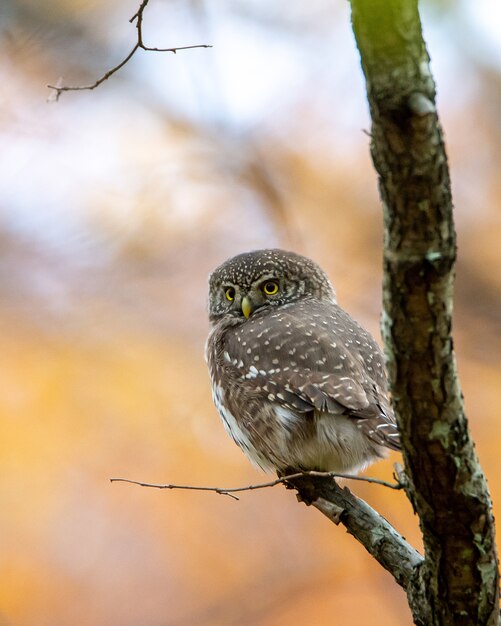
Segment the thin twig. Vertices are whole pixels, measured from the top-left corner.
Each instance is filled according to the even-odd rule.
[[[124,66],[132,57],[139,48],[139,44],[137,42],[129,53],[120,63],[108,71],[93,83],[89,85],[71,86],[67,86],[47,85],[48,88],[55,90],[56,93],[55,98],[56,102],[63,91],[92,90],[97,87]]]
[[[55,94],[53,99],[57,102],[63,91],[93,90],[121,69],[125,65],[126,65],[139,49],[152,52],[170,52],[176,54],[178,50],[183,50],[199,48],[211,48],[213,45],[201,44],[166,48],[150,47],[144,44],[142,31],[143,13],[149,1],[150,0],[142,0],[137,12],[130,18],[129,23],[136,21],[137,39],[131,50],[123,60],[104,74],[92,84],[75,86],[53,85],[47,85],[48,88],[54,90]]]
[[[233,493],[274,487],[275,485],[286,483],[291,480],[305,476],[339,478],[362,481],[380,485],[396,490],[402,489],[401,483],[392,483],[375,478],[330,472],[306,471],[296,473],[281,477],[269,482],[233,488],[169,484],[163,484],[149,483],[130,479],[120,478],[111,478],[109,482],[124,482],[141,486],[160,489],[173,489],[188,490],[207,491],[231,497],[236,500],[240,499]]]
[[[378,484],[395,490],[403,488],[400,483],[391,483],[375,478],[342,474],[331,472],[305,471],[287,475],[266,483],[256,484],[243,487],[229,488],[148,483],[122,478],[111,478],[110,482],[123,482],[160,489],[176,489],[208,491],[238,499],[234,493],[272,487],[285,482],[297,490],[298,498],[306,504],[311,504],[336,524],[343,524],[349,533],[353,535],[383,567],[389,571],[403,588],[407,589],[415,579],[416,570],[423,562],[422,556],[378,513],[362,500],[351,493],[347,487],[341,488],[333,478],[344,478]]]

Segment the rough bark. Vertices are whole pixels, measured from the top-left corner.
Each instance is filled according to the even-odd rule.
[[[420,570],[421,583],[408,594],[415,623],[429,625],[490,625],[499,623],[499,580],[492,511],[488,489],[469,434],[455,363],[451,333],[453,274],[456,246],[449,175],[442,133],[435,106],[435,87],[423,38],[416,0],[351,0],[353,27],[365,75],[372,122],[372,158],[378,174],[385,226],[383,330],[393,397],[403,441],[405,468],[409,481],[408,494],[419,517],[425,546],[425,560]]]
[[[389,522],[362,500],[354,495],[347,487],[342,488],[331,478],[325,478],[304,476],[288,482],[298,491],[300,500],[315,507],[336,524],[342,523],[349,533],[355,537],[378,562],[383,566],[408,593],[414,588],[417,580],[419,567],[423,563],[423,558],[393,527]]]

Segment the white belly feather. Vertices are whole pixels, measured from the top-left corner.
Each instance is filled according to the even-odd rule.
[[[277,404],[274,408],[278,428],[274,428],[274,439],[271,443],[273,451],[272,457],[259,451],[252,443],[246,430],[242,428],[234,416],[224,404],[224,391],[220,385],[214,385],[212,389],[214,402],[227,432],[254,464],[266,471],[291,467],[350,473],[362,471],[373,459],[366,437],[360,431],[352,418],[342,415],[333,415],[325,413],[317,413],[314,418],[315,428],[313,436],[305,437],[300,435],[300,421],[306,419],[304,416]]]

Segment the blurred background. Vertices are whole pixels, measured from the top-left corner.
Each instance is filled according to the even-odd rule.
[[[5,626],[344,625],[408,625],[411,621],[404,594],[355,541],[282,488],[242,494],[239,502],[215,494],[150,490],[108,481],[112,477],[200,485],[237,486],[266,480],[228,438],[212,405],[203,352],[206,331],[206,284],[209,271],[235,252],[278,245],[314,257],[332,276],[340,303],[379,338],[382,219],[366,133],[370,126],[362,76],[350,26],[349,5],[345,0],[217,0],[151,0],[144,14],[144,36],[148,46],[214,45],[172,54],[138,53],[125,68],[94,91],[66,93],[55,103],[46,84],[90,84],[124,57],[135,41],[135,28],[128,21],[138,8],[139,0],[3,0],[0,6],[0,500],[0,625]],[[501,63],[500,8],[485,0],[474,2],[422,2],[423,19],[451,164],[459,242],[455,318],[455,343],[471,427],[495,503],[501,498],[500,446],[501,228]],[[404,496],[377,486],[358,483],[350,485],[419,548],[418,525]],[[370,475],[390,479],[397,454],[369,470]]]

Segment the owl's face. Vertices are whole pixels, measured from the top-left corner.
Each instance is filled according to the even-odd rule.
[[[262,314],[269,310],[303,298],[316,298],[320,300],[336,301],[334,291],[327,276],[319,266],[309,259],[294,253],[276,249],[269,249],[244,253],[227,260],[212,273],[209,279],[209,318],[214,324],[222,318],[232,318],[242,321],[258,312]]]

